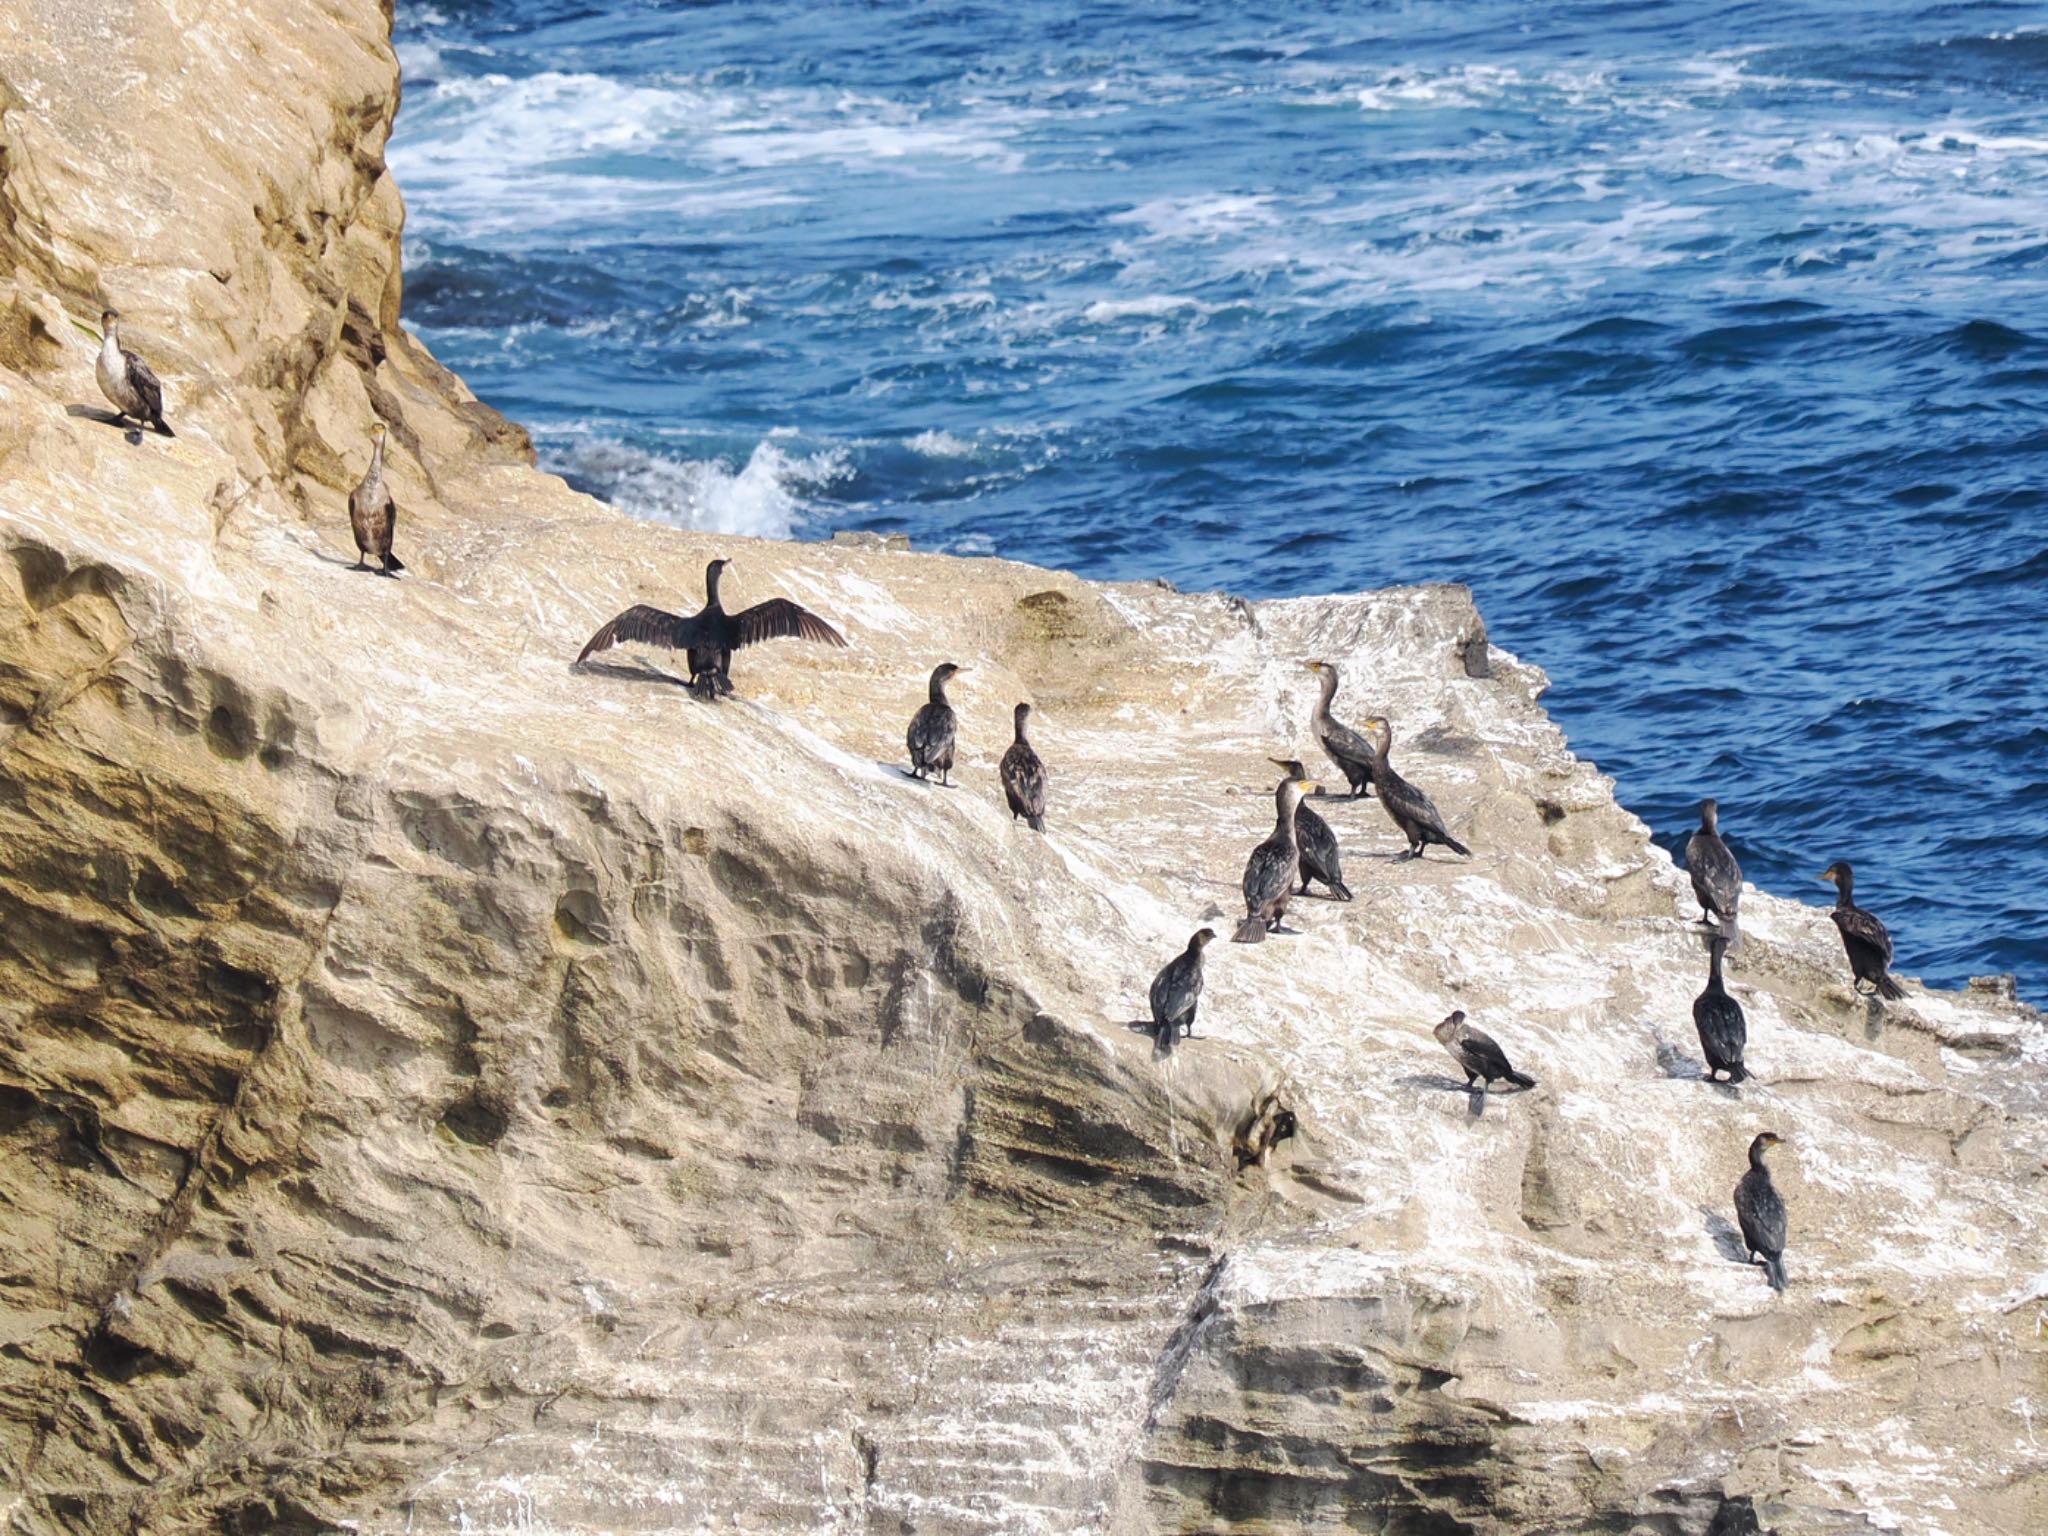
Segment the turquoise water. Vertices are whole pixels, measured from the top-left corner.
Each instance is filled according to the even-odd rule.
[[[1709,793],[1751,878],[1811,902],[1830,859],[1855,861],[1859,895],[1893,927],[1901,971],[1943,984],[2002,969],[2048,1000],[2048,928],[2039,891],[2048,845],[2048,693],[2040,661],[2048,581],[2048,28],[2037,6],[1521,4],[1070,6],[400,4],[406,102],[389,156],[409,197],[407,321],[487,399],[534,429],[547,465],[640,516],[736,532],[805,538],[846,526],[905,531],[926,546],[1268,596],[1447,578],[1473,585],[1497,642],[1550,670],[1552,713],[1674,848]]]

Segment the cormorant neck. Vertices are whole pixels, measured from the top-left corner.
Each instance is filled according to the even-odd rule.
[[[1764,1160],[1765,1154],[1768,1150],[1766,1146],[1753,1143],[1749,1155],[1749,1162],[1752,1169],[1768,1173]]]
[[[118,322],[109,322],[103,335],[102,344],[103,355],[111,359],[118,359],[121,350],[118,335]]]
[[[1318,713],[1324,715],[1328,714],[1337,686],[1338,679],[1333,671],[1325,670],[1320,675],[1320,698],[1318,706]]]
[[[928,693],[929,701],[935,704],[943,704],[947,703],[945,692],[945,679],[936,676],[930,681]]]
[[[1837,883],[1837,900],[1835,905],[1837,910],[1845,910],[1853,908],[1853,879],[1845,873]]]
[[[1720,991],[1724,990],[1722,965],[1725,946],[1717,943],[1710,946],[1710,967],[1709,990]]]
[[[1016,744],[1027,744],[1027,716],[1020,713],[1016,716],[1014,727]]]
[[[373,453],[365,479],[374,479],[380,476],[383,466],[385,443],[383,437],[373,440]]]
[[[710,609],[717,609],[721,607],[719,591],[723,570],[722,566],[714,564],[706,569],[706,606]]]

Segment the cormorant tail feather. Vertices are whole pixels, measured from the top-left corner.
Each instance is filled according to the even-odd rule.
[[[1042,833],[1046,830],[1043,815],[1032,814],[1026,817],[1027,823],[1032,830]]]
[[[1264,942],[1267,932],[1265,921],[1255,916],[1246,918],[1233,935],[1231,942],[1253,944]]]
[[[153,429],[167,438],[172,438],[176,435],[162,417],[158,416],[150,423]]]
[[[393,572],[406,570],[404,563],[394,554],[390,554],[385,557],[385,570]]]
[[[1781,1257],[1773,1256],[1765,1256],[1765,1264],[1768,1280],[1772,1288],[1782,1293],[1786,1290],[1786,1279]]]
[[[1895,1001],[1905,999],[1907,995],[1901,987],[1886,972],[1880,974],[1876,984],[1877,995],[1885,999]]]
[[[1511,1069],[1506,1074],[1507,1080],[1522,1088],[1529,1089],[1536,1086],[1536,1080],[1532,1077]]]
[[[1471,849],[1447,835],[1442,838],[1442,844],[1451,851],[1465,857],[1472,857]]]

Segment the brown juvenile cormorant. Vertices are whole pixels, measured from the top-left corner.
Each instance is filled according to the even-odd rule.
[[[1366,796],[1372,787],[1372,767],[1373,749],[1370,742],[1331,716],[1330,708],[1340,681],[1338,669],[1331,663],[1311,660],[1305,665],[1321,679],[1320,697],[1311,715],[1311,729],[1319,743],[1344,775],[1355,799]]]
[[[1410,843],[1404,859],[1420,858],[1426,845],[1437,844],[1468,858],[1471,850],[1450,836],[1439,813],[1427,794],[1395,772],[1390,762],[1391,726],[1385,717],[1373,717],[1364,724],[1374,743],[1373,781],[1381,803]]]
[[[595,633],[576,658],[579,665],[594,653],[628,641],[686,650],[691,689],[707,699],[733,692],[729,676],[730,657],[736,649],[771,639],[793,637],[844,648],[846,641],[830,624],[788,599],[773,598],[731,615],[723,609],[719,594],[720,577],[730,561],[715,558],[706,568],[706,605],[695,615],[684,617],[647,605],[635,605],[614,618]]]
[[[1352,895],[1342,878],[1338,843],[1328,823],[1305,803],[1296,810],[1295,827],[1299,856],[1300,894],[1307,894],[1310,879],[1321,881],[1338,900],[1350,901]],[[1284,769],[1290,778],[1306,781],[1304,766],[1297,760],[1268,759]]]
[[[1192,935],[1185,950],[1162,969],[1151,983],[1149,998],[1156,1040],[1162,1049],[1170,1049],[1177,1036],[1191,1036],[1198,1003],[1203,987],[1203,949],[1216,937],[1213,929],[1203,928]]]
[[[360,556],[354,570],[368,570],[368,558],[374,554],[379,560],[379,575],[392,576],[406,568],[393,552],[396,517],[395,503],[384,482],[384,453],[388,427],[381,421],[371,426],[372,456],[364,477],[351,494],[349,501],[350,522]]]
[[[1278,931],[1299,874],[1299,850],[1294,817],[1304,794],[1317,786],[1291,777],[1282,781],[1276,791],[1276,821],[1274,831],[1251,852],[1242,881],[1248,916],[1233,935],[1233,943],[1261,943],[1269,931]]]
[[[1719,1073],[1727,1071],[1729,1083],[1741,1083],[1748,1075],[1743,1063],[1746,1040],[1746,1021],[1740,1005],[1724,988],[1721,963],[1730,941],[1718,932],[1709,938],[1710,968],[1706,986],[1693,1003],[1693,1017],[1708,1068],[1708,1081],[1716,1081]]]
[[[1749,1167],[1735,1189],[1734,1200],[1750,1263],[1763,1262],[1771,1287],[1782,1292],[1786,1288],[1782,1259],[1787,1233],[1787,1212],[1783,1201],[1776,1189],[1763,1159],[1767,1150],[1782,1141],[1775,1133],[1765,1132],[1754,1138],[1749,1149]]]
[[[919,709],[908,728],[906,742],[912,766],[911,777],[923,779],[936,771],[941,786],[948,787],[947,778],[954,761],[958,720],[945,695],[945,683],[963,669],[949,662],[939,665],[931,675],[928,688],[928,702]]]
[[[1718,833],[1718,802],[1708,798],[1700,804],[1700,826],[1687,843],[1684,857],[1694,893],[1702,909],[1702,921],[1719,928],[1734,944],[1737,940],[1737,911],[1741,895],[1742,875],[1739,863]]]
[[[119,311],[109,308],[102,313],[102,347],[96,362],[96,378],[104,394],[121,415],[148,426],[167,437],[175,436],[163,417],[162,385],[142,357],[122,347],[118,333]]]
[[[1482,1091],[1490,1091],[1492,1081],[1505,1079],[1525,1089],[1535,1087],[1535,1079],[1513,1069],[1498,1043],[1488,1034],[1467,1023],[1465,1013],[1458,1009],[1433,1028],[1435,1036],[1466,1075],[1468,1089],[1476,1082],[1482,1082]]]
[[[1014,709],[1015,739],[1000,761],[999,774],[1013,819],[1022,816],[1033,830],[1043,832],[1047,795],[1046,771],[1042,761],[1027,739],[1027,719],[1033,706],[1021,701]]]
[[[1835,861],[1818,879],[1837,885],[1837,901],[1831,915],[1841,935],[1854,978],[1853,987],[1860,995],[1866,982],[1876,996],[1891,1000],[1901,1000],[1907,995],[1887,973],[1893,956],[1893,943],[1883,923],[1875,915],[1856,906],[1853,901],[1853,871],[1847,861]]]

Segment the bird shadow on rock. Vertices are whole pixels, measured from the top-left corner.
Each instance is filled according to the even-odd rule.
[[[687,680],[652,667],[623,665],[611,662],[584,661],[570,664],[571,670],[624,681],[672,686],[690,694],[691,690]]]
[[[1466,1095],[1468,1100],[1468,1114],[1475,1119],[1483,1116],[1487,1099],[1492,1096],[1482,1089],[1442,1074],[1418,1073],[1394,1079],[1392,1085],[1423,1089],[1454,1092]]]
[[[934,789],[954,790],[961,786],[956,782],[941,783],[934,777],[920,777],[897,761],[875,759],[873,764],[886,773],[911,783]]]
[[[1705,1206],[1699,1206],[1699,1210],[1704,1220],[1705,1229],[1720,1254],[1731,1262],[1746,1266],[1750,1265],[1749,1251],[1740,1231],[1726,1216]]]
[[[1682,1050],[1653,1025],[1648,1028],[1653,1038],[1659,1071],[1668,1079],[1681,1080],[1707,1080],[1704,1066]]]
[[[144,432],[138,427],[128,425],[126,418],[116,413],[97,407],[74,403],[66,407],[66,414],[75,419],[87,420],[121,429],[125,440],[132,446],[140,446]]]

